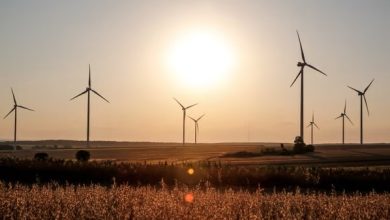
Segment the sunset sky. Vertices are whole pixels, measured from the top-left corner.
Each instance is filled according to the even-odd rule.
[[[390,1],[343,0],[301,1],[231,1],[227,0],[199,1],[104,1],[100,0],[80,1],[6,1],[0,1],[0,114],[3,118],[13,106],[10,88],[14,89],[18,103],[37,111],[18,110],[18,136],[19,140],[66,139],[84,140],[86,133],[86,95],[69,102],[72,97],[86,89],[88,78],[88,63],[92,66],[92,87],[109,100],[109,105],[93,94],[91,105],[91,140],[152,141],[181,142],[182,111],[172,97],[179,99],[185,105],[200,104],[188,110],[188,115],[195,117],[206,114],[200,122],[200,142],[258,141],[265,142],[292,142],[295,136],[299,134],[299,82],[289,88],[299,70],[296,64],[300,59],[299,43],[296,34],[297,29],[300,34],[307,61],[327,73],[328,78],[308,68],[305,72],[305,126],[309,123],[313,110],[320,130],[315,130],[315,142],[332,143],[341,141],[341,120],[333,120],[343,111],[345,98],[348,102],[347,111],[355,126],[346,123],[346,142],[359,142],[359,97],[347,85],[363,90],[374,77],[374,83],[366,95],[370,111],[370,117],[365,111],[365,142],[390,142]],[[9,141],[13,136],[13,114],[0,122],[0,139]],[[187,119],[187,142],[193,142],[193,122]],[[310,132],[308,127],[305,131],[307,143]]]

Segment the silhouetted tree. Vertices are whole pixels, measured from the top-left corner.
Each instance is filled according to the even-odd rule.
[[[49,157],[47,153],[41,152],[40,153],[36,153],[34,156],[34,159],[40,161],[47,161]]]
[[[303,153],[305,152],[305,148],[306,144],[304,142],[302,137],[300,136],[296,136],[294,141],[294,145],[293,149],[294,153]]]
[[[306,148],[307,152],[314,152],[315,148],[314,145],[307,145]]]
[[[306,145],[303,141],[302,137],[298,136],[297,136],[294,141],[294,147],[293,149],[294,153],[298,154],[310,152],[314,152],[315,148],[313,145]]]
[[[77,151],[76,155],[76,159],[80,162],[87,162],[90,158],[90,152],[88,151],[82,150],[78,150],[80,151]]]

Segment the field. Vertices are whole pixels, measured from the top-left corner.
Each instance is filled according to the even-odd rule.
[[[260,189],[254,192],[226,190],[220,191],[210,187],[189,189],[185,187],[176,187],[170,190],[166,189],[163,184],[159,187],[148,187],[112,186],[108,188],[100,186],[76,186],[70,185],[63,187],[54,184],[42,186],[34,185],[30,187],[19,185],[8,185],[0,184],[0,213],[4,219],[390,219],[390,195],[371,193],[363,195],[358,193],[351,195],[342,194],[338,195],[333,193],[326,194],[313,192],[307,193],[298,192],[290,193],[263,193]]]
[[[93,147],[85,148],[83,142],[53,141],[20,143],[23,149],[15,152],[6,150],[0,151],[0,215],[5,219],[390,219],[390,144],[352,145],[316,145],[316,151],[312,153],[293,155],[266,155],[251,157],[223,157],[228,153],[245,152],[280,151],[280,144],[260,143],[231,143],[187,145],[160,143],[94,142]],[[75,153],[81,149],[90,151],[92,161],[85,163],[75,161]],[[38,152],[47,152],[52,159],[48,161],[37,161],[32,158]],[[291,150],[292,145],[285,144],[286,149]]]
[[[146,161],[149,163],[166,162],[210,161],[221,161],[238,165],[283,165],[350,166],[367,166],[390,165],[390,144],[367,144],[363,145],[353,144],[342,145],[332,144],[322,144],[316,145],[316,152],[303,155],[277,156],[266,156],[246,158],[221,158],[225,153],[243,151],[255,152],[267,148],[272,148],[280,151],[280,143],[228,143],[206,144],[187,144],[185,147],[180,144],[170,143],[142,143],[120,142],[94,142],[91,148],[85,149],[91,152],[91,159],[96,160],[106,160],[136,162],[142,162]],[[0,157],[14,156],[20,158],[33,158],[36,152],[47,152],[49,156],[58,159],[73,159],[77,150],[81,149],[85,146],[83,142],[73,141],[38,141],[34,142],[21,142],[22,150],[16,152],[6,151],[0,151]],[[292,149],[292,144],[285,144],[286,149]],[[37,150],[37,146],[42,148]],[[57,145],[57,149],[52,148]]]

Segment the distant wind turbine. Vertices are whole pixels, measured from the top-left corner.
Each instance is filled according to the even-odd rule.
[[[301,42],[300,37],[298,31],[297,32],[298,38],[300,46],[301,54],[301,55],[303,62],[299,62],[298,61],[297,66],[300,67],[300,70],[296,77],[290,86],[291,87],[292,87],[300,75],[301,77],[301,94],[300,113],[300,135],[304,141],[304,70],[305,66],[309,67],[321,73],[326,76],[328,74],[326,74],[317,68],[307,63],[305,58]]]
[[[307,127],[311,127],[311,144],[313,144],[313,126],[315,126],[318,130],[319,128],[315,122],[314,121],[314,112],[312,115],[312,120]]]
[[[172,98],[181,106],[183,113],[183,137],[182,142],[184,146],[185,144],[185,124],[186,114],[186,110],[198,104],[198,103],[185,107],[175,98]]]
[[[110,102],[96,91],[92,89],[91,84],[91,69],[89,64],[89,75],[88,86],[84,91],[69,100],[72,100],[86,93],[87,93],[88,100],[87,105],[87,147],[89,147],[90,125],[90,93],[91,91],[104,100],[108,103]]]
[[[14,106],[10,111],[4,118],[4,119],[8,117],[13,111],[14,113],[14,150],[16,150],[17,131],[17,108],[20,108],[25,109],[30,111],[34,111],[34,110],[17,104],[17,103],[12,87],[11,90],[14,102]]]
[[[205,116],[205,114],[203,114],[203,115],[196,119],[193,118],[189,116],[188,117],[194,121],[195,125],[195,144],[197,144],[197,136],[199,132],[199,127],[198,122],[201,118]]]
[[[342,119],[342,144],[346,143],[345,142],[345,118],[347,118],[353,126],[353,123],[346,113],[346,108],[347,104],[345,100],[345,102],[344,111],[336,118],[335,119],[343,118]]]
[[[374,78],[364,90],[363,92],[360,91],[356,89],[349,86],[347,87],[357,92],[360,97],[360,143],[363,144],[363,98],[366,106],[368,116],[369,114],[369,110],[367,102],[365,95],[365,94],[373,82],[374,80]]]

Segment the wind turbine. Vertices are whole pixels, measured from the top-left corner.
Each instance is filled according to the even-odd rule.
[[[199,127],[198,122],[202,117],[204,117],[205,114],[203,114],[203,115],[196,119],[193,118],[189,116],[188,117],[194,121],[195,125],[195,144],[197,144],[197,136],[199,131]]]
[[[346,106],[347,104],[345,100],[345,102],[344,110],[336,119],[335,117],[335,121],[337,119],[342,118],[342,144],[346,143],[345,142],[345,118],[347,118],[353,126],[353,123],[346,113]]]
[[[90,127],[90,93],[91,91],[104,100],[108,103],[110,102],[96,91],[92,89],[91,84],[91,69],[89,64],[89,75],[88,86],[84,91],[69,100],[72,100],[86,93],[87,93],[88,100],[87,103],[87,147],[89,147],[89,143]]]
[[[302,61],[297,63],[297,66],[300,67],[300,70],[296,77],[290,86],[291,87],[292,87],[300,75],[301,77],[301,94],[300,113],[300,135],[303,141],[304,139],[304,70],[305,66],[309,67],[317,71],[326,76],[328,75],[326,74],[317,68],[307,63],[305,57],[302,46],[300,38],[298,31],[297,32],[298,38],[300,46]]]
[[[184,146],[185,144],[185,124],[186,114],[186,110],[198,104],[198,103],[185,107],[175,98],[172,98],[181,106],[183,113],[183,138],[182,142]]]
[[[315,122],[314,121],[314,112],[312,115],[312,120],[307,127],[311,127],[311,144],[313,144],[313,126],[315,126],[318,130],[319,128]]]
[[[363,144],[363,98],[366,106],[368,116],[369,114],[369,110],[367,102],[365,95],[365,94],[373,82],[374,80],[374,78],[364,90],[363,92],[360,91],[356,89],[349,86],[347,87],[357,92],[360,97],[360,143]]]
[[[13,111],[14,113],[14,150],[16,150],[16,146],[17,132],[17,108],[20,108],[25,109],[30,111],[34,111],[34,110],[17,104],[17,103],[12,87],[11,90],[14,102],[14,106],[10,111],[4,118],[4,119],[8,117]]]

